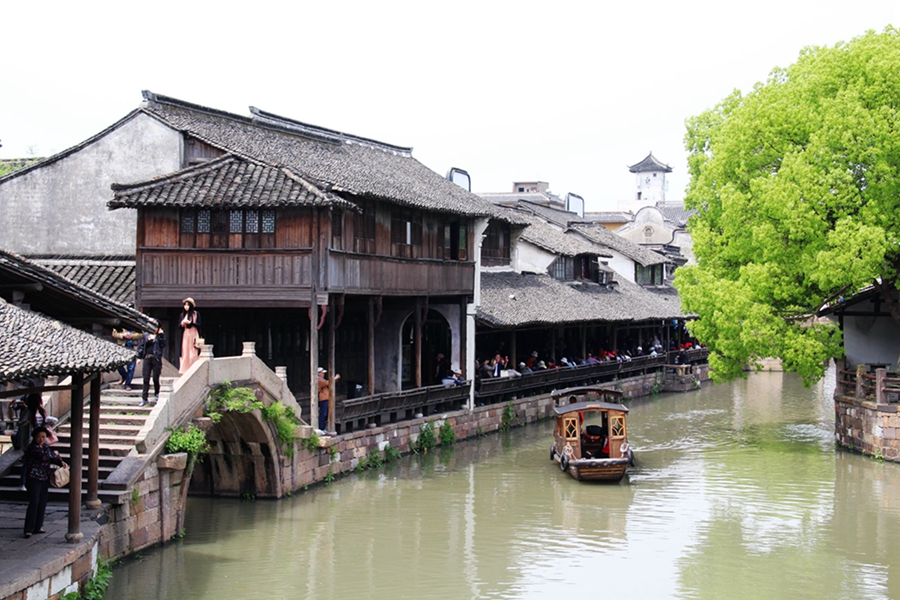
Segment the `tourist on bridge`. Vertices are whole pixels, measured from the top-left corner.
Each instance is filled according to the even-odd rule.
[[[65,464],[56,452],[51,450],[48,441],[49,431],[43,426],[32,429],[32,440],[25,452],[24,461],[24,466],[26,473],[26,488],[29,502],[24,523],[24,537],[29,538],[35,533],[44,533],[43,525],[49,493],[49,488],[52,465],[61,466]]]
[[[192,298],[188,297],[183,302],[183,309],[180,315],[179,322],[182,332],[182,337],[181,356],[179,366],[179,373],[184,374],[199,357],[199,350],[197,341],[200,337],[200,329],[201,321],[199,312],[196,309],[196,303]]]
[[[159,401],[160,379],[162,367],[162,358],[166,343],[166,335],[161,327],[157,327],[153,334],[144,333],[139,343],[138,356],[143,361],[142,368],[143,385],[141,406],[147,405],[151,378],[154,386],[154,401]]]
[[[119,344],[130,350],[135,350],[135,340],[139,339],[140,335],[130,330],[124,329],[120,332],[113,328],[112,333],[113,338],[117,340]],[[134,375],[136,363],[136,355],[128,365],[118,367],[118,373],[120,376],[119,384],[124,386],[125,390],[130,391],[132,382]]]
[[[326,369],[319,367],[317,371],[318,400],[319,404],[319,414],[318,429],[324,432],[327,430],[331,393],[329,380],[325,377],[327,373]],[[340,379],[340,375],[335,373],[334,378],[335,382]]]

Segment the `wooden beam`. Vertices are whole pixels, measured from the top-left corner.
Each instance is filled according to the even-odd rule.
[[[26,292],[42,291],[44,286],[40,283],[21,283],[19,284],[0,284],[0,291],[5,290],[10,290]]]

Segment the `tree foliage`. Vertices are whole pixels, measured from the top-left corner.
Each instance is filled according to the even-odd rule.
[[[758,365],[759,358],[778,357],[809,384],[824,373],[824,360],[842,355],[840,331],[831,324],[814,323],[809,318],[824,304],[873,284],[878,286],[899,325],[900,313],[895,297],[900,255],[900,31],[891,27],[830,47],[807,47],[791,67],[774,69],[766,83],[759,83],[745,96],[736,90],[716,107],[688,120],[686,139],[691,179],[684,204],[698,211],[689,224],[698,265],[679,269],[675,282],[685,309],[699,315],[690,330],[711,349],[710,362],[716,380],[728,380],[741,375],[745,364]]]

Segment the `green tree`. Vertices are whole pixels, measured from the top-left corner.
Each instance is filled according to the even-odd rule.
[[[826,359],[841,356],[840,331],[830,324],[812,323],[810,317],[825,303],[875,284],[895,320],[900,324],[900,309],[895,296],[900,266],[900,48],[900,31],[892,27],[828,47],[806,47],[792,67],[774,69],[768,80],[744,96],[737,90],[714,108],[688,120],[685,141],[689,154],[690,181],[684,204],[699,211],[689,224],[698,265],[679,269],[675,281],[685,309],[699,315],[690,330],[711,349],[710,363],[716,380],[728,380],[742,375],[744,365],[758,365],[759,358],[780,357],[788,370],[799,372],[807,384],[822,376]]]

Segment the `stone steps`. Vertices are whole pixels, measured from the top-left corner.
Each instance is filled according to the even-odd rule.
[[[135,380],[130,391],[117,386],[102,391],[101,398],[99,441],[99,463],[98,478],[101,483],[100,499],[106,502],[120,503],[123,491],[103,490],[102,483],[116,468],[125,457],[132,453],[136,438],[153,409],[153,405],[141,406],[141,380]],[[26,493],[20,489],[21,463],[17,463],[5,477],[0,478],[0,500],[27,501]],[[71,426],[67,423],[57,428],[58,441],[53,447],[65,462],[71,464]],[[89,439],[89,409],[85,405],[82,453],[83,457],[82,479],[84,495],[87,482]],[[50,502],[67,502],[68,489],[51,489]]]

